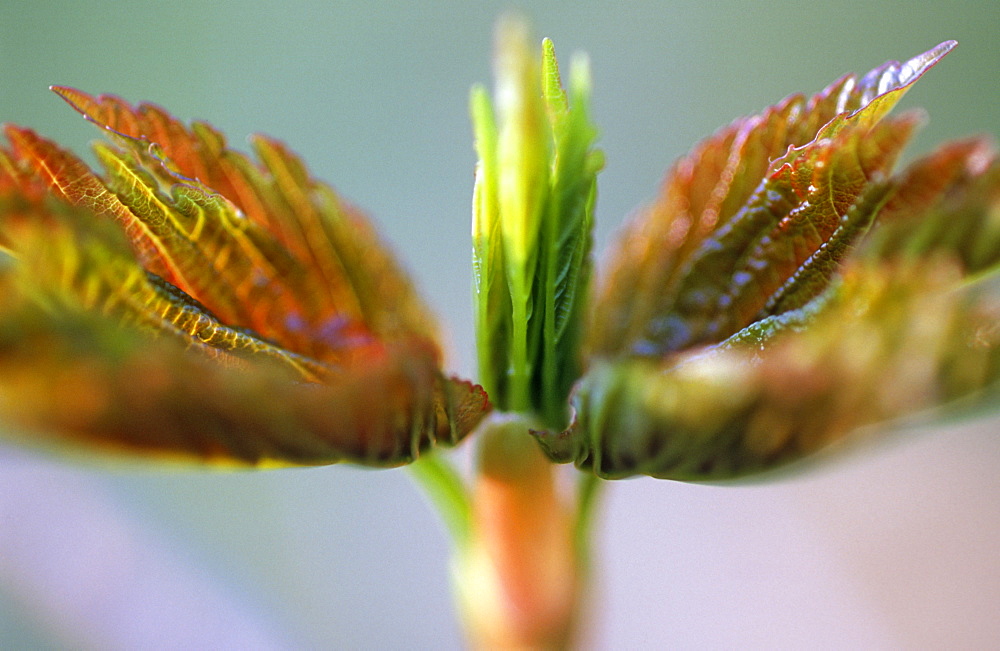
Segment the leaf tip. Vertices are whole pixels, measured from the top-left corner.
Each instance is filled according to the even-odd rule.
[[[128,113],[133,111],[121,98],[111,95],[102,95],[94,96],[80,90],[67,86],[52,85],[48,88],[55,93],[88,121],[101,129],[126,137],[134,137],[119,125],[113,128],[107,104],[116,105],[119,109],[124,108]]]
[[[56,85],[50,85],[49,90],[53,92],[75,109],[82,114],[86,115],[83,109],[83,102],[87,97],[83,92],[68,86]]]
[[[935,49],[941,49],[943,54],[949,52],[958,46],[958,40],[950,39],[945,41],[938,45]]]
[[[898,75],[899,79],[899,86],[906,86],[913,83],[925,72],[935,65],[958,45],[957,40],[946,40],[929,50],[910,59],[900,66]]]
[[[957,40],[949,39],[939,44],[921,55],[914,58],[926,61],[928,66],[932,65],[938,61],[958,46]]]
[[[48,88],[56,94],[87,120],[100,128],[111,130],[107,125],[98,119],[98,107],[99,103],[103,97],[96,98],[80,90],[68,86],[52,85]]]

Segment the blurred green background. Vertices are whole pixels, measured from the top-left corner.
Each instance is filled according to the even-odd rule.
[[[210,473],[59,460],[0,446],[0,648],[458,648],[461,642],[449,599],[447,539],[404,471],[369,472],[346,467],[255,473]],[[26,125],[81,151],[98,133],[45,88],[52,83],[159,103],[181,118],[209,120],[237,143],[254,130],[281,137],[307,160],[314,172],[372,215],[447,326],[452,370],[472,376],[469,216],[474,158],[466,110],[469,85],[489,81],[492,28],[507,2],[146,2],[7,0],[0,8],[0,120]],[[1000,644],[1000,556],[995,552],[1000,535],[1000,419],[910,429],[773,482],[721,487],[638,480],[611,485],[599,530],[598,569],[587,633],[592,648],[816,647],[980,647]],[[874,2],[662,3],[537,2],[525,7],[540,36],[551,36],[564,60],[578,49],[590,54],[595,78],[595,116],[609,164],[600,179],[598,252],[633,208],[652,198],[669,163],[719,126],[798,91],[813,93],[846,71],[864,72],[890,58],[905,59],[951,37],[961,46],[909,92],[903,107],[925,106],[932,119],[909,152],[920,153],[943,139],[975,133],[1000,134],[999,2]]]

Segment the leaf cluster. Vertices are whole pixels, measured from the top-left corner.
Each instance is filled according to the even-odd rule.
[[[473,233],[477,339],[481,379],[499,410],[535,414],[547,427],[565,427],[568,395],[581,370],[580,344],[586,294],[591,272],[590,250],[596,192],[596,175],[603,165],[603,153],[592,148],[598,132],[589,117],[590,74],[585,60],[574,61],[568,93],[563,87],[552,41],[544,40],[541,62],[531,55],[524,26],[509,22],[499,31],[496,111],[483,87],[473,88],[471,108],[479,156],[474,194]]]
[[[585,62],[574,64],[565,90],[550,41],[535,58],[523,30],[511,25],[501,35],[496,104],[478,87],[471,100],[477,150],[473,237],[478,353],[484,389],[444,374],[434,319],[367,219],[321,182],[280,141],[252,137],[254,158],[230,148],[222,134],[203,122],[184,125],[159,108],[59,87],[53,89],[108,137],[94,147],[102,172],[91,171],[77,156],[25,128],[6,126],[8,145],[0,152],[0,414],[30,443],[59,442],[227,464],[317,464],[344,461],[384,467],[409,463],[436,446],[461,442],[492,407],[527,415],[540,425],[535,438],[553,461],[571,462],[606,479],[640,474],[687,480],[727,478],[765,470],[802,457],[862,427],[940,406],[993,399],[1000,372],[1000,164],[992,144],[983,138],[950,143],[897,172],[895,162],[921,120],[919,113],[888,114],[905,92],[956,45],[949,41],[902,64],[892,61],[861,77],[848,74],[813,96],[797,95],[721,129],[673,165],[655,202],[634,218],[610,253],[607,275],[592,284],[590,253],[597,174],[603,163],[588,110],[590,81]]]
[[[589,330],[590,366],[574,392],[575,423],[565,432],[539,435],[550,455],[612,478],[640,474],[688,480],[729,478],[776,467],[820,449],[861,427],[983,394],[999,380],[995,318],[999,305],[994,278],[1000,259],[995,223],[1000,210],[1000,165],[990,142],[980,139],[948,144],[896,174],[892,166],[922,118],[917,112],[888,117],[890,110],[917,79],[956,45],[948,41],[904,63],[890,62],[860,78],[848,74],[812,97],[793,96],[758,115],[738,120],[699,145],[673,167],[656,202],[629,225],[611,256],[611,269],[596,299]]]

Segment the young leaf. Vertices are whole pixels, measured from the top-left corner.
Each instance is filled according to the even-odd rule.
[[[329,188],[311,179],[300,162],[279,143],[259,137],[255,143],[263,165],[225,147],[223,138],[204,124],[188,129],[160,110],[143,104],[134,109],[115,97],[93,98],[68,88],[57,91],[111,135],[114,146],[96,145],[106,177],[95,176],[77,157],[26,129],[6,127],[12,149],[0,152],[0,242],[6,257],[0,273],[5,299],[0,318],[0,417],[26,431],[30,442],[63,441],[222,463],[259,464],[315,464],[345,461],[386,467],[408,462],[436,443],[457,444],[490,407],[481,388],[442,376],[433,326],[409,283],[359,213],[346,207]],[[201,177],[217,181],[226,195],[200,181]]]
[[[250,231],[231,252],[251,259],[257,266],[256,275],[267,274],[266,279],[254,278],[254,285],[287,284],[278,293],[290,290],[298,304],[309,307],[298,317],[325,329],[335,314],[346,314],[369,325],[378,335],[393,336],[399,332],[418,332],[430,337],[436,336],[434,320],[419,300],[406,277],[362,215],[342,201],[329,187],[311,178],[301,161],[281,143],[260,135],[250,139],[262,165],[227,147],[224,137],[205,123],[195,123],[190,130],[158,108],[143,103],[134,108],[115,96],[93,97],[71,89],[55,86],[54,90],[87,118],[102,127],[164,187],[183,187],[187,192],[225,199],[231,213],[225,230],[231,238]],[[194,288],[179,284],[210,305]],[[290,266],[295,262],[309,268],[308,273]]]
[[[906,117],[878,126],[882,117],[922,73],[943,57],[955,44],[950,41],[902,65],[892,61],[859,79],[849,74],[809,99],[796,94],[757,116],[736,121],[705,142],[672,168],[658,201],[628,227],[611,258],[611,270],[596,301],[590,339],[591,350],[604,356],[632,352],[644,355],[657,355],[720,341],[753,321],[788,306],[787,292],[797,289],[794,303],[802,304],[804,285],[822,286],[831,266],[826,254],[812,258],[832,241],[841,249],[862,233],[881,204],[885,189],[881,184],[915,125],[916,117]]]
[[[947,43],[905,64],[886,64],[856,83],[847,76],[806,103],[794,97],[759,117],[738,122],[706,142],[673,169],[660,203],[626,233],[610,285],[599,299],[591,366],[574,393],[575,421],[566,433],[538,435],[552,459],[574,462],[607,479],[643,474],[664,478],[694,480],[735,477],[788,463],[841,438],[858,427],[984,394],[1000,380],[1000,282],[1000,235],[994,221],[1000,212],[1000,166],[990,145],[978,140],[947,146],[890,179],[890,166],[915,125],[914,117],[883,119],[904,89],[954,45]],[[801,141],[804,125],[815,125],[816,137]]]
[[[485,401],[482,392],[470,384],[442,378],[429,351],[400,343],[341,376],[323,383],[298,383],[271,360],[255,359],[232,363],[192,351],[167,338],[150,338],[148,334],[87,312],[49,311],[29,302],[0,318],[0,395],[7,435],[26,445],[67,448],[71,447],[222,465],[251,465],[261,467],[328,464],[344,461],[388,468],[406,463],[437,444],[456,444],[480,419]]]
[[[774,468],[826,447],[862,425],[873,424],[974,395],[1000,379],[1000,338],[995,325],[1000,303],[996,284],[966,292],[954,290],[960,278],[954,269],[888,265],[851,276],[826,308],[803,329],[764,341],[764,349],[749,345],[748,338],[701,353],[682,353],[669,368],[640,358],[598,363],[582,381],[574,400],[577,416],[573,432],[546,442],[549,452],[609,479],[644,474],[662,478],[686,480],[726,479]],[[914,280],[933,291],[914,291]]]
[[[586,62],[578,59],[572,67],[568,92],[563,86],[552,43],[544,40],[540,59],[531,54],[525,25],[508,21],[498,32],[496,112],[485,90],[474,88],[471,104],[479,160],[476,173],[473,226],[477,335],[481,376],[500,409],[529,414],[555,428],[566,425],[566,398],[581,369],[580,344],[581,323],[590,267],[589,255],[597,174],[603,163],[600,152],[592,149],[597,133],[588,116],[590,81]]]

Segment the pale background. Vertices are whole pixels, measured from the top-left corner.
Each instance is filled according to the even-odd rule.
[[[449,596],[446,538],[405,471],[371,472],[346,467],[228,474],[67,462],[0,446],[0,648],[453,648],[461,646]],[[306,158],[314,172],[371,213],[448,327],[452,369],[472,374],[469,219],[473,156],[466,108],[469,85],[488,80],[492,25],[506,4],[478,2],[144,2],[7,0],[0,9],[0,120],[26,124],[81,150],[97,133],[45,88],[53,82],[160,103],[182,118],[206,118],[238,142],[254,130],[281,137]],[[752,485],[713,487],[635,479],[609,486],[598,537],[599,570],[587,645],[593,648],[893,648],[1000,646],[1000,444],[997,419],[938,428],[910,429],[797,475]],[[577,49],[590,53],[595,77],[595,115],[609,163],[600,180],[598,251],[632,208],[650,198],[669,163],[719,126],[798,91],[815,92],[845,71],[866,71],[890,58],[906,58],[952,37],[962,45],[910,92],[903,104],[928,108],[932,121],[910,152],[924,151],[941,139],[972,133],[1000,133],[999,2],[898,1],[873,3],[538,2],[528,7],[539,36],[551,36],[564,60]]]

